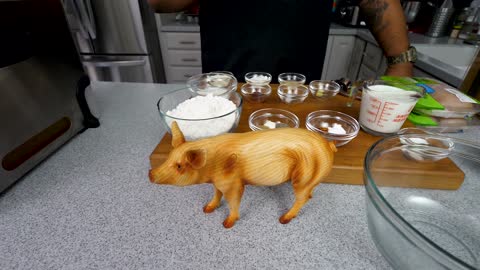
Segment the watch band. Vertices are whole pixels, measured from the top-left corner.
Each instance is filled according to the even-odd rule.
[[[411,46],[410,46],[408,50],[397,56],[388,56],[387,59],[388,66],[402,63],[415,62],[417,59],[417,52],[415,47]]]

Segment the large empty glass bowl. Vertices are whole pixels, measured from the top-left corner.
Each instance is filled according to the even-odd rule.
[[[433,134],[404,134],[384,138],[372,146],[367,153],[365,160],[364,178],[367,196],[367,215],[369,230],[378,249],[395,269],[480,269],[480,146],[466,141]]]

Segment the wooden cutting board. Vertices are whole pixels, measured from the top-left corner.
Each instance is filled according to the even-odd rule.
[[[431,163],[428,171],[413,169],[410,161],[407,168],[401,161],[384,165],[381,173],[397,173],[399,176],[383,182],[380,184],[386,186],[409,187],[440,189],[447,189],[451,190],[459,188],[463,182],[464,174],[450,159],[445,159],[440,162]],[[340,95],[327,100],[320,100],[309,96],[304,103],[298,104],[286,104],[282,103],[276,94],[277,85],[271,85],[273,90],[272,94],[266,102],[262,103],[251,103],[244,100],[242,113],[238,127],[235,132],[247,132],[251,131],[248,124],[248,119],[251,113],[257,110],[265,108],[278,108],[287,110],[296,114],[300,120],[300,127],[305,128],[306,116],[311,112],[318,110],[333,110],[342,112],[348,114],[357,119],[360,107],[360,101],[355,100],[352,107],[346,107],[347,98]],[[363,164],[366,153],[371,146],[382,137],[373,136],[361,130],[356,138],[347,144],[338,148],[332,172],[325,181],[326,183],[349,184],[359,185],[363,184]],[[150,156],[151,168],[159,166],[166,160],[171,149],[171,135],[167,132]],[[403,127],[409,127],[414,126],[410,123],[406,122]],[[409,174],[404,174],[408,169]]]

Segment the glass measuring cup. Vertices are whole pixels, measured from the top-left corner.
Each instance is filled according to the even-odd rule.
[[[390,135],[399,131],[405,121],[419,99],[424,96],[425,92],[423,88],[417,88],[406,90],[397,87],[388,82],[382,81],[367,81],[363,86],[359,122],[362,129],[368,133],[378,136],[383,136]]]

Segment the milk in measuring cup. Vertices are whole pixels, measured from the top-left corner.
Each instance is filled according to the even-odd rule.
[[[365,131],[378,135],[393,133],[397,132],[402,126],[405,121],[418,100],[419,97],[417,93],[400,89],[395,87],[384,85],[374,85],[363,88],[362,98],[360,112],[359,123]]]

